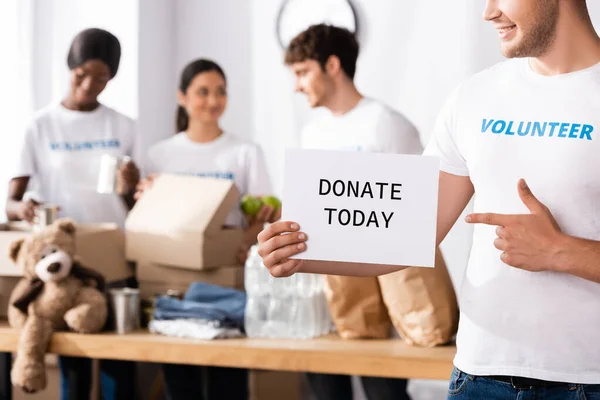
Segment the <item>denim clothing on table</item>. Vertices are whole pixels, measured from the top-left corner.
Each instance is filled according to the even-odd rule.
[[[177,299],[172,297],[164,296],[157,298],[153,317],[158,320],[177,319],[191,318],[196,319],[202,319],[219,322],[226,326],[232,326],[243,327],[246,301],[246,294],[239,290],[227,288],[201,282],[195,282],[189,288],[182,300]]]

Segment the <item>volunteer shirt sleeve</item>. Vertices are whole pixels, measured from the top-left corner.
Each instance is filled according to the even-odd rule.
[[[246,186],[247,194],[262,196],[260,195],[268,195],[272,194],[272,188],[263,153],[261,148],[257,145],[252,144],[248,146],[246,158],[247,184]]]
[[[143,153],[138,121],[130,120],[128,138],[128,142],[124,151],[125,155],[130,156],[137,166],[140,171],[140,176],[144,176],[149,172],[144,170],[144,157]]]
[[[139,132],[139,125],[137,121],[132,120],[130,126],[130,142],[129,147],[127,150],[127,155],[131,157],[135,161],[139,163],[142,157],[140,135]]]
[[[418,131],[412,123],[402,115],[398,113],[389,111],[383,114],[377,124],[376,132],[377,136],[377,142],[378,151],[386,153],[410,154],[421,155],[423,151],[423,147],[419,135]]]
[[[451,94],[439,114],[434,127],[431,137],[423,155],[436,156],[440,159],[440,170],[454,175],[465,176],[469,176],[468,166],[457,145],[456,112],[459,87]]]
[[[28,177],[35,176],[38,169],[38,164],[35,149],[36,149],[35,144],[36,127],[34,122],[27,127],[24,135],[20,138],[16,154],[16,159],[10,174],[11,179],[22,177]]]
[[[140,170],[143,177],[147,177],[148,175],[162,172],[158,167],[156,158],[158,153],[160,152],[160,148],[158,148],[159,144],[155,144],[147,151],[146,156],[142,158],[142,162]]]

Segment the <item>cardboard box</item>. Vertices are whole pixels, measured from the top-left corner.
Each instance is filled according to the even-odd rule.
[[[30,225],[26,223],[17,222],[19,223],[0,224],[0,276],[22,277],[22,270],[17,266],[14,263],[10,258],[9,253],[10,245],[15,241],[30,235]]]
[[[176,268],[156,264],[149,262],[138,262],[136,270],[137,278],[139,282],[150,282],[177,285],[188,285],[193,282],[199,281],[217,285],[239,289],[243,289],[244,285],[244,266],[228,266],[210,270],[200,271],[188,269]]]
[[[259,371],[255,370],[250,372],[249,382],[250,400],[278,400],[282,399],[291,400],[300,400],[304,398],[304,388],[302,374],[295,372],[273,371]]]
[[[155,296],[164,295],[169,291],[178,291],[184,293],[188,290],[189,284],[173,284],[157,282],[139,282],[140,298],[146,300],[152,300]]]
[[[126,221],[126,253],[128,259],[134,261],[147,260],[158,264],[199,270],[237,264],[236,256],[243,239],[243,230],[238,228],[227,228],[223,226],[227,216],[234,207],[239,207],[240,194],[231,180],[162,174],[158,177],[153,186],[136,204],[130,212]]]
[[[234,266],[222,267],[217,269],[202,271],[192,270],[160,265],[145,261],[137,263],[136,273],[142,299],[148,299],[157,294],[164,294],[169,290],[174,290],[183,292],[187,291],[189,285],[193,282],[199,281],[236,289],[243,290],[244,286],[244,266]]]
[[[0,279],[0,318],[6,319],[8,314],[8,309],[10,296],[14,288],[17,284],[21,278],[17,276],[2,276]]]
[[[125,236],[116,224],[78,224],[76,230],[76,238],[77,254],[84,266],[94,269],[102,273],[108,282],[119,281],[133,276],[134,272],[125,259]],[[9,247],[12,242],[31,234],[29,224],[19,222],[0,225],[0,276],[22,276],[22,270],[12,262],[8,253]]]

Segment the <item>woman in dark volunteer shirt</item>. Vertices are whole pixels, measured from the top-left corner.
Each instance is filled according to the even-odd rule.
[[[114,222],[123,227],[127,211],[134,205],[133,194],[139,179],[139,171],[133,162],[128,162],[119,171],[129,191],[123,195],[98,193],[96,189],[102,156],[106,154],[118,157],[132,156],[136,139],[134,120],[100,103],[98,97],[118,71],[121,52],[120,43],[114,35],[101,29],[87,29],[78,34],[73,41],[67,59],[68,66],[71,71],[71,82],[68,94],[60,103],[51,105],[37,113],[27,129],[18,157],[18,162],[9,185],[7,205],[8,219],[32,221],[39,202],[48,202],[60,206],[60,216],[69,217],[80,223]],[[135,363],[102,359],[101,364],[101,386],[103,399],[135,399]],[[81,400],[90,398],[91,380],[91,360],[86,358],[60,357],[62,400]],[[31,178],[36,182],[39,199],[23,199]]]

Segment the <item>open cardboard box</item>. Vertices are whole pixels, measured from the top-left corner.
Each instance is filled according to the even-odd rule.
[[[82,224],[76,225],[76,240],[77,254],[82,264],[103,274],[108,282],[120,281],[133,276],[134,272],[125,259],[125,251],[124,234],[116,224],[106,223],[108,224]],[[31,228],[29,224],[21,222],[0,224],[0,277],[22,277],[22,271],[9,257],[9,247],[12,242],[31,234]]]
[[[216,269],[199,271],[190,269],[175,268],[170,266],[164,266],[149,262],[137,262],[136,275],[141,288],[142,286],[156,290],[163,293],[170,289],[185,291],[190,284],[198,281],[207,283],[236,289],[243,290],[244,286],[244,266],[224,266]]]
[[[156,180],[152,187],[136,204],[129,214],[126,221],[126,254],[128,259],[134,261],[147,261],[158,264],[198,270],[208,269],[237,264],[236,256],[243,239],[243,230],[239,228],[227,228],[223,226],[227,216],[232,209],[239,206],[240,195],[232,180],[162,174]]]

